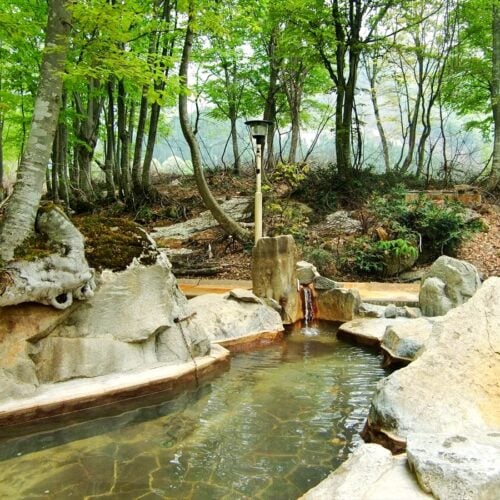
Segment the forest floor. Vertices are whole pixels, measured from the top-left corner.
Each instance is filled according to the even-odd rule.
[[[132,213],[120,202],[96,208],[92,213],[83,213],[72,218],[86,238],[86,252],[90,265],[98,269],[108,268],[116,270],[124,269],[132,259],[149,250],[150,243],[141,231],[137,231],[137,224],[150,233],[154,228],[167,226],[192,219],[205,210],[193,178],[185,177],[176,179],[157,179],[154,185],[160,195],[156,204],[139,207]],[[184,241],[175,243],[177,247],[193,251],[184,268],[176,273],[178,277],[230,280],[251,280],[251,246],[246,248],[239,242],[231,239],[218,227],[196,233]],[[491,276],[500,276],[500,200],[490,198],[474,209],[480,214],[488,230],[475,234],[460,247],[456,256],[472,263],[477,267],[483,280]],[[310,210],[308,214],[310,221],[304,231],[306,238],[299,247],[299,258],[308,258],[300,253],[300,248],[326,248],[338,257],[342,245],[348,237],[335,233],[335,229],[323,223],[325,214]],[[214,197],[220,202],[236,196],[246,196],[252,199],[254,192],[254,175],[234,177],[231,173],[219,173],[206,176]],[[357,275],[334,263],[321,273],[337,281],[384,281],[384,279]],[[296,203],[306,209],[309,201],[303,199]],[[280,197],[280,187],[273,191],[273,197]],[[405,281],[396,276],[385,281]],[[421,266],[415,270],[421,273],[429,266]],[[171,258],[174,264],[174,274],[176,270],[175,258]],[[273,223],[265,218],[264,225]]]
[[[245,248],[238,242],[229,240],[220,228],[212,228],[196,234],[184,242],[181,246],[191,249],[201,260],[208,259],[208,244],[214,261],[220,263],[220,270],[210,278],[225,279],[251,279],[251,249]],[[500,276],[500,205],[497,200],[490,199],[474,209],[480,213],[488,231],[473,234],[471,238],[461,245],[456,257],[470,262],[476,266],[483,280],[491,276]],[[193,180],[188,177],[175,182],[174,186],[160,182],[156,184],[157,189],[165,197],[162,203],[153,210],[154,215],[153,220],[143,222],[148,230],[159,226],[172,224],[196,216],[205,209]],[[233,196],[253,196],[254,182],[253,176],[236,178],[229,174],[218,174],[207,178],[215,197],[221,202]],[[310,247],[324,245],[326,239],[339,240],[338,236],[321,230],[322,224],[314,214],[307,230],[308,237],[304,244]],[[363,277],[333,265],[329,277],[341,281],[370,281],[369,277]],[[184,276],[192,278],[207,276],[194,272]],[[430,266],[420,266],[417,270],[422,271]],[[389,281],[399,281],[398,277],[387,279]],[[163,219],[162,214],[170,215]]]

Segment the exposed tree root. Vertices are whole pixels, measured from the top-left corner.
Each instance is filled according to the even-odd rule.
[[[0,268],[0,306],[5,306],[19,304],[25,302],[36,302],[53,306],[58,309],[64,309],[70,306],[74,299],[83,300],[93,295],[95,284],[93,277],[93,271],[89,267],[84,255],[84,239],[82,235],[60,209],[54,206],[40,209],[36,224],[36,230],[47,237],[50,242],[58,248],[58,252],[33,261],[25,260],[12,261]]]

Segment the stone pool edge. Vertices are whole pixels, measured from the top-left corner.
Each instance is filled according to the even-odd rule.
[[[27,398],[11,399],[0,403],[0,425],[4,427],[33,423],[47,418],[64,415],[79,410],[94,408],[117,402],[160,392],[175,394],[179,389],[183,389],[201,379],[218,374],[228,369],[230,362],[230,351],[222,346],[213,343],[209,354],[185,363],[173,365],[162,365],[138,371],[117,374],[113,373],[89,379],[75,379],[40,388],[39,393]]]
[[[210,353],[185,363],[172,365],[159,365],[147,369],[121,373],[112,373],[96,377],[84,379],[80,378],[48,385],[40,388],[35,395],[26,398],[10,399],[0,403],[0,426],[5,428],[35,423],[51,417],[63,416],[76,411],[97,408],[118,402],[162,392],[168,395],[174,395],[203,379],[218,375],[228,369],[232,353],[243,352],[282,341],[285,334],[284,330],[255,332],[237,337],[212,340]]]

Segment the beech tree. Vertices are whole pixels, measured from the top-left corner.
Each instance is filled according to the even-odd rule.
[[[46,168],[50,158],[56,130],[61,98],[64,68],[68,49],[68,37],[70,29],[70,16],[67,0],[49,0],[45,44],[40,72],[40,77],[31,126],[13,192],[8,202],[5,216],[0,227],[0,259],[4,262],[0,272],[0,306],[32,301],[47,303],[59,308],[69,307],[75,297],[81,299],[91,295],[93,287],[92,273],[85,259],[82,236],[60,210],[55,208],[39,211]],[[55,254],[33,262],[15,260],[15,251],[24,244],[36,229],[59,248]]]

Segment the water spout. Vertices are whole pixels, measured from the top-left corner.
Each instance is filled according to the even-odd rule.
[[[311,285],[305,285],[301,286],[302,296],[302,300],[304,320],[304,327],[302,330],[304,334],[310,336],[319,334],[318,333],[317,329],[308,326],[315,320],[316,306],[314,298],[314,292]]]

